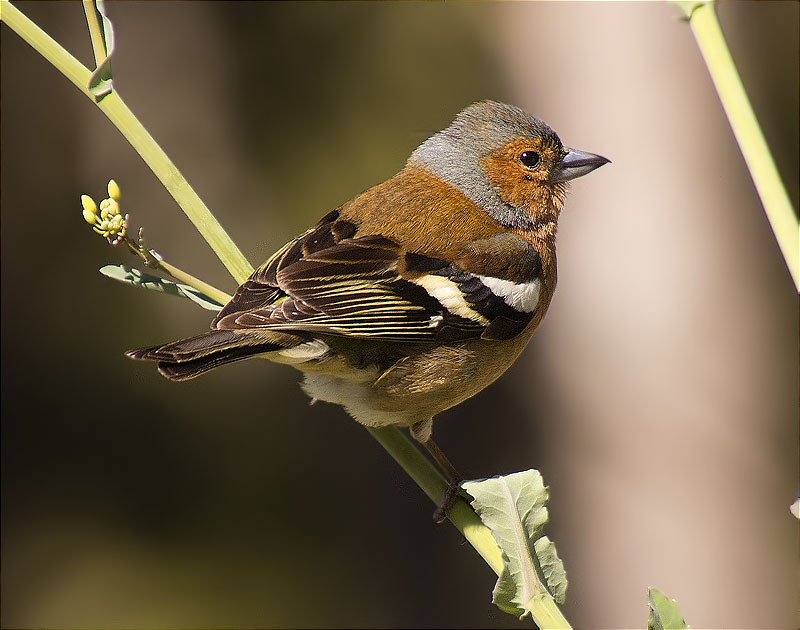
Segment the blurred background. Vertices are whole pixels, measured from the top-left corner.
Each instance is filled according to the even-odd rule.
[[[796,293],[688,26],[667,3],[112,3],[107,8],[116,30],[114,85],[255,265],[334,207],[398,171],[412,150],[468,104],[485,97],[515,103],[550,123],[567,145],[605,155],[614,163],[573,185],[559,232],[559,288],[547,316],[524,355],[500,381],[436,422],[437,440],[461,471],[474,478],[538,467],[551,490],[549,535],[556,543],[571,580],[564,613],[577,628],[645,627],[648,585],[675,597],[692,627],[796,628],[798,525],[787,509],[798,492],[798,310]],[[124,210],[169,261],[232,293],[234,283],[164,189],[100,111],[4,25],[2,36],[2,627],[519,627],[490,603],[494,575],[451,526],[431,524],[432,505],[370,436],[335,406],[309,407],[294,370],[261,361],[239,363],[187,384],[167,383],[151,366],[129,362],[122,351],[204,331],[213,315],[190,302],[121,286],[96,273],[106,263],[137,264],[131,255],[95,236],[80,217],[80,194],[102,199],[110,176],[122,186]],[[718,7],[722,25],[796,208],[798,193],[798,3],[729,3]],[[92,51],[79,3],[18,2],[18,6],[88,66]]]

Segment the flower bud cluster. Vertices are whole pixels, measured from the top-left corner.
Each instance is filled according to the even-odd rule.
[[[106,238],[113,245],[118,244],[125,237],[128,225],[128,215],[121,215],[119,201],[121,195],[119,186],[113,179],[108,182],[108,197],[101,201],[98,213],[98,207],[94,200],[88,195],[81,195],[82,212],[84,220],[92,226],[94,231]]]

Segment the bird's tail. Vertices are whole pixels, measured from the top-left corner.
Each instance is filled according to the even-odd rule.
[[[189,380],[221,365],[259,354],[282,350],[302,343],[307,340],[294,334],[260,330],[247,330],[243,331],[229,330],[213,330],[203,334],[163,345],[127,351],[126,355],[132,359],[156,361],[159,372],[168,379],[178,381]]]

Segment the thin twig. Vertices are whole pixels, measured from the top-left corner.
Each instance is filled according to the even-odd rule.
[[[99,21],[97,17],[97,12],[95,8],[94,0],[82,0],[84,10],[90,35],[96,67],[99,67],[100,65],[107,56],[104,39]]]

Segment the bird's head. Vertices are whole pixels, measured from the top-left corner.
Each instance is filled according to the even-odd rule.
[[[482,101],[465,108],[448,127],[425,141],[410,157],[409,165],[421,166],[457,189],[503,225],[510,228],[531,229],[546,223],[555,223],[563,203],[568,181],[586,174],[609,162],[605,157],[564,147],[558,136],[548,125],[517,107],[492,101]]]

